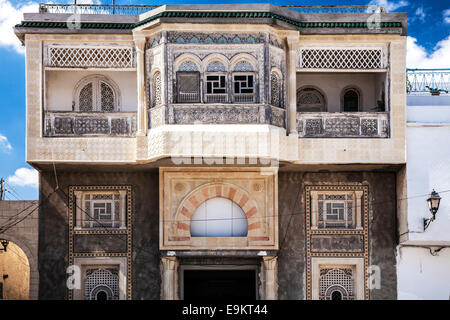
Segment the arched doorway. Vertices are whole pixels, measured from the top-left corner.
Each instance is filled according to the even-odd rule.
[[[30,265],[26,254],[18,245],[11,241],[8,241],[6,251],[0,251],[0,298],[7,300],[29,300],[30,284]]]

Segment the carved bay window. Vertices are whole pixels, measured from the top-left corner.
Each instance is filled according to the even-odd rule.
[[[123,229],[126,228],[126,190],[120,190],[116,192],[112,191],[96,192],[91,192],[75,191],[76,202],[77,206],[76,223],[76,228],[80,229],[117,228]]]

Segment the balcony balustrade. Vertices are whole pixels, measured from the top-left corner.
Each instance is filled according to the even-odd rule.
[[[303,113],[297,112],[296,117],[297,128],[300,138],[389,138],[389,121],[387,112],[363,112],[341,113],[330,113],[326,112],[312,113]]]
[[[45,116],[44,137],[65,137],[88,136],[134,136],[136,131],[136,112],[118,112],[114,113],[96,112],[83,113],[77,112],[46,112]]]

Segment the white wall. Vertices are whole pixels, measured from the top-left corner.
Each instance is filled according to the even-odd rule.
[[[431,299],[436,300],[450,300],[450,248],[446,248],[437,253],[437,256],[432,256],[428,248],[403,247],[398,251],[397,262],[398,299],[403,300],[407,299],[422,300],[427,300]]]
[[[403,242],[399,245],[397,259],[397,287],[399,299],[450,299],[450,192],[446,192],[450,187],[450,97],[437,97],[427,96],[418,97],[408,96],[407,117],[407,194],[408,216],[407,222],[408,240]],[[436,220],[431,223],[424,233],[423,226],[423,219],[431,217],[426,200],[433,189],[437,190],[442,198],[439,210],[436,216]],[[430,248],[434,249],[443,248],[434,257],[430,252]],[[403,225],[400,229],[404,229]]]
[[[126,112],[135,112],[137,109],[137,91],[136,72],[132,71],[67,71],[46,71],[46,102],[47,110],[52,111],[72,111],[73,92],[76,85],[81,79],[89,75],[100,74],[111,79],[119,86],[121,95],[121,111]]]
[[[450,104],[446,106],[407,106],[407,174],[408,220],[409,237],[410,241],[433,242],[447,242],[450,246],[450,192],[444,192],[450,189]],[[431,217],[426,200],[433,189],[437,190],[442,198],[439,210],[435,221],[431,223],[427,230],[423,233],[423,219]]]
[[[359,88],[362,92],[362,100],[363,111],[371,112],[377,111],[373,109],[377,106],[376,101],[381,98],[379,94],[381,86],[381,82],[384,82],[385,78],[385,73],[333,73],[326,72],[322,73],[297,73],[297,89],[309,85],[319,88],[326,96],[328,112],[340,112],[341,108],[341,94],[343,89],[348,86],[353,85]]]

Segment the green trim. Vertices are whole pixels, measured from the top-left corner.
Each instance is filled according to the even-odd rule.
[[[275,19],[282,21],[300,28],[367,28],[368,26],[367,22],[300,22],[269,12],[217,12],[171,11],[165,11],[133,24],[134,23],[98,23],[84,22],[80,24],[81,29],[122,29],[129,30],[160,18],[162,17],[177,18],[262,18]],[[26,21],[14,27],[57,28],[67,28],[67,23],[63,22],[30,22]],[[379,23],[375,23],[375,27],[388,28],[398,28],[402,27],[401,22],[381,22]]]

